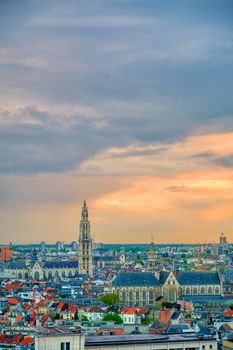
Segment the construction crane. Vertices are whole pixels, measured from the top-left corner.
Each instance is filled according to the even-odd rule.
[[[201,269],[201,248],[199,242],[196,249],[197,264],[197,270],[200,271]]]

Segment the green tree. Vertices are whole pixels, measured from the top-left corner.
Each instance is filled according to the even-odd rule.
[[[84,314],[81,318],[81,321],[84,322],[88,322],[89,320],[87,316],[85,315]]]
[[[166,307],[168,309],[172,309],[173,307],[173,303],[166,301],[165,300],[162,304],[162,306]]]
[[[118,295],[119,294],[113,293],[109,293],[99,298],[98,300],[102,302],[111,307],[112,306],[116,305],[115,304],[120,302],[121,300]]]
[[[113,321],[117,324],[122,324],[123,322],[123,320],[119,314],[115,313],[109,313],[105,315],[102,320],[103,321],[107,322],[108,321]]]
[[[157,308],[155,309],[160,309],[162,305],[159,301],[155,301],[154,306]]]

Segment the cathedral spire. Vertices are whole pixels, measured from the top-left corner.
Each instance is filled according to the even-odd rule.
[[[88,209],[87,205],[86,200],[84,200],[82,208],[80,224],[79,235],[79,264],[78,271],[79,269],[79,274],[87,274],[90,276],[94,275],[93,274],[92,267],[92,240],[90,230],[90,223],[88,219]]]

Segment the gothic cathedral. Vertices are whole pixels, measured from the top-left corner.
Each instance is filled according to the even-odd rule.
[[[79,274],[88,274],[91,278],[93,275],[92,254],[92,240],[90,230],[90,223],[88,219],[88,208],[86,202],[87,201],[84,201],[82,209],[80,225],[79,238],[79,245],[78,266],[78,270]]]

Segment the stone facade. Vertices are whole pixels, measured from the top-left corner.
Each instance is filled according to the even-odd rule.
[[[177,277],[172,272],[166,271],[161,271],[158,279],[152,272],[138,272],[140,273],[133,272],[129,273],[121,272],[117,275],[111,286],[111,291],[118,294],[119,296],[127,305],[134,306],[153,305],[158,297],[162,297],[164,301],[175,302],[179,299],[188,296],[203,296],[205,295],[210,297],[221,296],[223,293],[223,287],[218,272],[181,271]]]
[[[77,261],[49,261],[43,262],[37,261],[35,262],[28,262],[27,264],[24,262],[14,262],[8,263],[5,267],[4,272],[12,277],[12,278],[25,279],[47,280],[56,278],[61,279],[75,277],[77,274],[78,269],[78,265]]]
[[[153,305],[155,300],[161,295],[161,288],[160,284],[158,280],[153,273],[149,272],[130,273],[124,272],[120,272],[112,284],[111,291],[118,294],[122,301],[128,305],[133,306]]]
[[[45,334],[47,335],[43,335],[35,337],[35,350],[84,350],[85,348],[85,335],[83,334],[59,334],[51,335]]]

